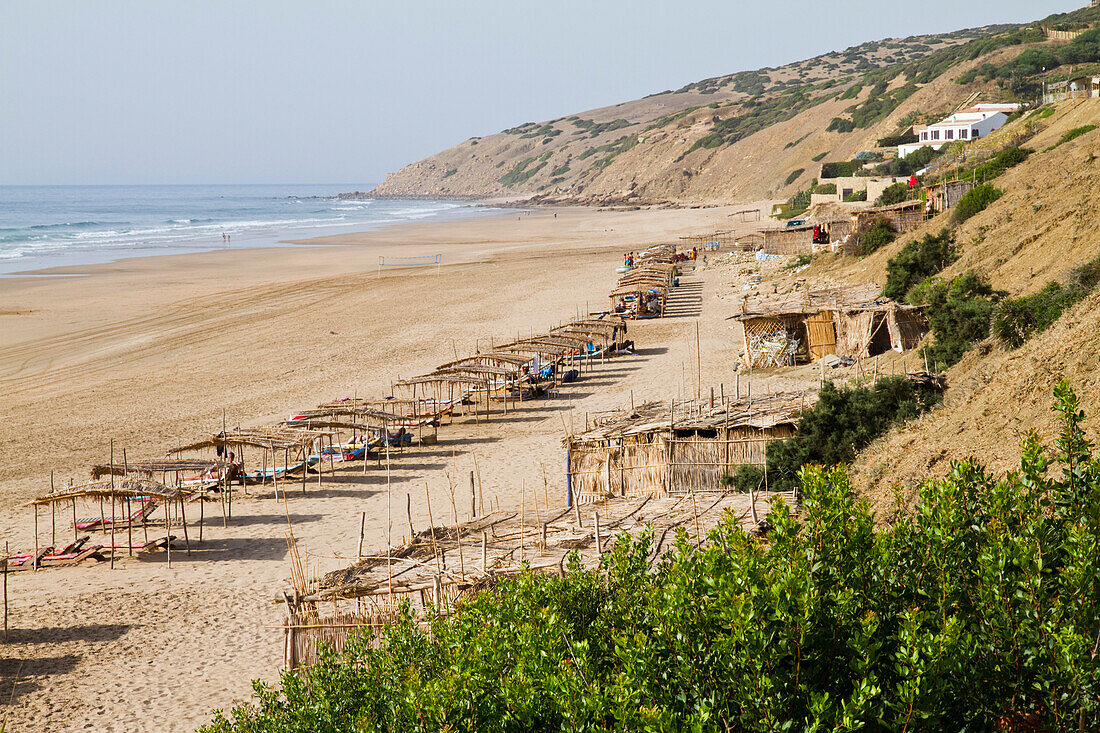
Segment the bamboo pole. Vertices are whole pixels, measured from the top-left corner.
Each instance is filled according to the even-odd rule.
[[[8,636],[9,617],[8,604],[8,560],[9,548],[8,543],[6,540],[2,567],[1,569],[3,577],[3,613],[4,639],[7,640]]]
[[[410,544],[415,537],[415,532],[411,515],[411,494],[407,492],[406,495],[406,510],[410,533]]]
[[[185,550],[187,555],[190,556],[191,552],[188,533],[185,511],[184,497],[181,494],[180,499],[180,518],[184,534],[185,542]]]
[[[114,462],[113,439],[111,439],[110,446],[110,464],[112,468],[111,473],[111,515],[112,519],[110,536],[112,545],[110,567],[114,570],[115,562],[115,532],[116,528],[115,511],[115,485]]]
[[[56,548],[57,544],[56,539],[56,508],[55,503],[51,501],[50,503],[51,509],[51,545]],[[50,476],[50,493],[54,494],[54,471],[51,469]]]
[[[35,552],[32,564],[32,571],[37,571],[38,567],[39,543],[39,534],[38,519],[39,511],[38,504],[34,504],[34,524],[35,546]]]
[[[366,513],[365,511],[361,513],[361,523],[358,541],[357,552],[357,562],[362,561],[365,527]]]
[[[427,481],[425,479],[425,490],[427,507],[429,515],[429,521],[432,544],[433,554],[435,558],[438,572],[442,572],[440,560],[438,556],[438,552],[434,522],[434,518],[432,512],[430,498],[430,493]]]
[[[599,512],[594,512],[594,538],[595,540],[597,557],[602,556],[602,547],[600,531]]]

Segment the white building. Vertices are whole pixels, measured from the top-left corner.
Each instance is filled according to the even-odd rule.
[[[898,145],[898,159],[903,158],[925,146],[938,150],[946,144],[959,140],[968,142],[985,136],[1004,125],[1009,115],[1019,109],[1020,104],[979,104],[955,113],[934,124],[916,129],[919,142]]]

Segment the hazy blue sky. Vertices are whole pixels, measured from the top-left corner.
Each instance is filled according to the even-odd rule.
[[[1036,19],[1085,4],[1084,0],[924,0],[905,4],[878,0],[664,1],[418,2],[408,0],[337,2],[94,0],[0,0],[0,184],[96,183],[372,182],[398,167],[471,136],[619,102],[716,75],[789,62],[874,39]]]

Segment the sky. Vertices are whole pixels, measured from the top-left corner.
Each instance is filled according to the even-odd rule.
[[[540,121],[629,100],[709,77],[795,61],[871,40],[1038,19],[1087,4],[1082,0],[925,0],[917,4],[858,0],[670,1],[420,2],[416,0],[299,1],[111,0],[3,0],[0,4],[0,184],[370,183],[403,166],[475,135],[490,134],[526,121]]]

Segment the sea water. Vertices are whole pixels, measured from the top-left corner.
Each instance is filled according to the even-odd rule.
[[[250,247],[283,246],[290,240],[371,229],[388,224],[436,218],[458,218],[483,214],[487,208],[454,201],[412,200],[348,200],[335,197],[339,192],[371,189],[371,184],[335,184],[331,185],[182,185],[160,186],[0,186],[0,274],[6,275],[51,267],[95,264],[131,257]]]

